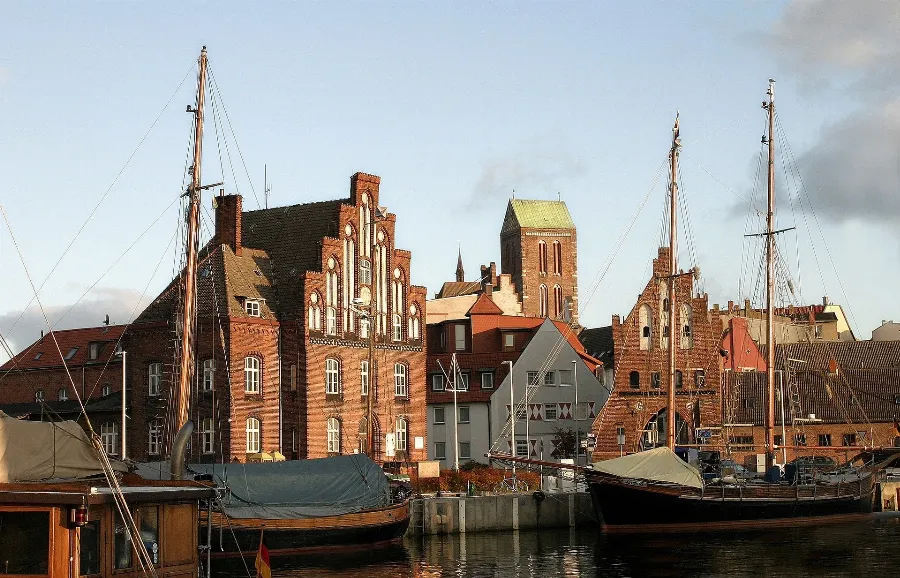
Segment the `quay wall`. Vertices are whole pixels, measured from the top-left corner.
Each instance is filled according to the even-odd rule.
[[[543,500],[530,493],[468,497],[430,497],[411,500],[411,518],[407,535],[415,536],[425,534],[455,534],[460,533],[538,529],[593,525],[597,524],[589,493],[583,492],[551,493],[543,493]]]

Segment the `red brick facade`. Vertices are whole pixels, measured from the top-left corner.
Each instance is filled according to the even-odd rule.
[[[656,417],[666,408],[669,383],[668,366],[668,338],[664,336],[668,321],[668,248],[660,248],[657,258],[653,260],[652,277],[640,295],[632,310],[623,321],[614,315],[612,328],[614,341],[615,377],[614,390],[594,424],[597,446],[593,456],[595,460],[618,456],[620,451],[632,452],[652,446],[649,432]],[[679,443],[697,443],[693,436],[695,427],[717,427],[721,425],[721,372],[718,352],[721,334],[721,321],[709,310],[706,295],[695,296],[692,275],[682,275],[675,278],[676,346],[676,370],[681,373],[681,387],[676,386],[676,404],[679,426],[683,420],[685,426],[677,430]],[[620,448],[616,432],[625,433],[625,445]],[[656,444],[665,444],[665,435],[660,427]]]

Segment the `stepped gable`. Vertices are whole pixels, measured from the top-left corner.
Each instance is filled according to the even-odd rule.
[[[827,371],[831,360],[835,360],[841,371],[848,369],[900,369],[900,341],[831,341],[827,342],[806,342],[776,345],[776,368],[784,369],[787,359],[804,360],[804,364],[791,363],[791,368],[803,371]],[[764,359],[767,353],[767,345],[759,345],[760,351]]]
[[[0,367],[0,371],[60,367],[64,364],[59,352],[66,356],[75,349],[73,356],[65,360],[67,365],[106,364],[115,354],[117,344],[126,329],[125,324],[53,331],[57,343],[49,332]],[[97,359],[89,359],[90,343],[101,343]]]
[[[271,261],[273,292],[276,298],[268,302],[279,320],[295,319],[303,312],[303,276],[306,271],[322,272],[322,239],[328,237],[337,237],[341,205],[353,204],[351,199],[340,199],[245,212],[242,216],[242,243],[244,247],[259,249],[265,252]]]

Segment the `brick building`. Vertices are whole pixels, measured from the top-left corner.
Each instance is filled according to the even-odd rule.
[[[189,459],[215,461],[252,459],[262,452],[279,452],[290,458],[309,458],[356,452],[365,447],[367,395],[373,395],[376,460],[418,461],[426,457],[425,394],[425,350],[422,332],[426,289],[410,284],[410,252],[394,247],[396,216],[379,209],[380,177],[359,173],[351,177],[349,198],[244,212],[240,195],[221,195],[215,199],[216,226],[214,239],[201,251],[198,268],[198,318],[196,371],[190,414],[199,428]],[[136,409],[135,427],[148,459],[163,455],[172,437],[172,385],[175,381],[175,319],[181,292],[181,280],[176,278],[138,318],[126,337]],[[374,324],[374,367],[368,368],[369,316]],[[396,434],[395,456],[386,455],[385,437],[390,431]]]
[[[116,351],[125,329],[123,325],[105,325],[98,327],[54,331],[42,336],[0,367],[0,410],[22,419],[45,420],[73,419],[83,422],[78,396],[84,401],[86,411],[110,455],[119,456],[121,452],[119,440],[122,430],[121,416],[122,358]]]
[[[577,325],[578,311],[577,262],[577,242],[575,225],[564,202],[553,201],[510,199],[500,234],[501,252],[501,273],[509,274],[522,301],[523,315],[569,321]]]
[[[509,418],[509,362],[514,362],[514,384],[517,404],[523,402],[528,378],[539,379],[542,386],[529,398],[529,421],[534,427],[526,437],[525,408],[517,430],[517,440],[531,442],[533,457],[537,457],[541,447],[547,447],[546,459],[552,459],[551,427],[573,427],[574,378],[578,380],[582,397],[578,405],[585,409],[581,424],[583,435],[589,428],[589,423],[607,398],[594,373],[600,364],[586,353],[575,335],[564,323],[543,318],[506,315],[491,299],[489,293],[481,292],[465,317],[429,324],[427,329],[428,349],[427,373],[429,382],[428,397],[429,458],[441,461],[444,468],[451,467],[457,451],[460,464],[469,460],[486,462],[484,455],[491,448]],[[457,402],[458,446],[455,451],[451,362],[454,354],[459,368]],[[580,369],[572,367],[577,359]],[[552,412],[544,409],[552,405]]]
[[[697,443],[693,432],[700,427],[718,429],[721,425],[721,379],[719,347],[721,335],[721,320],[709,310],[707,295],[695,295],[693,275],[679,275],[672,280],[675,284],[675,304],[668,303],[668,271],[669,249],[662,246],[652,264],[652,275],[629,314],[622,321],[618,315],[612,321],[613,358],[615,363],[613,392],[594,424],[597,446],[593,456],[595,460],[619,456],[621,452],[634,452],[664,444],[669,420],[666,409],[669,384],[668,350],[670,343],[668,323],[669,307],[675,307],[677,329],[670,333],[676,337],[676,362],[675,387],[677,412],[675,421],[677,443]],[[624,446],[618,443],[623,436]]]

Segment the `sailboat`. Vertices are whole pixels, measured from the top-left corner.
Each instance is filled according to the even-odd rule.
[[[202,535],[216,535],[210,556],[214,559],[254,555],[264,528],[266,545],[270,555],[293,554],[312,549],[363,547],[397,540],[406,532],[410,517],[408,495],[398,497],[383,470],[365,454],[355,454],[310,460],[251,463],[193,464],[187,466],[185,476],[214,483],[220,494],[213,510],[202,514]],[[180,359],[175,395],[175,431],[193,427],[188,419],[192,383],[194,378],[197,316],[198,239],[201,191],[217,185],[201,185],[202,146],[207,67],[206,47],[200,54],[196,105],[187,109],[194,114],[194,148],[191,183],[186,195],[189,199],[181,311],[176,315],[180,322]],[[167,479],[169,474],[166,463],[143,464],[139,471],[146,476]],[[369,455],[375,455],[370,434]]]
[[[606,531],[649,532],[672,530],[705,530],[761,526],[765,527],[777,523],[816,523],[828,520],[837,520],[872,512],[875,493],[874,474],[879,468],[870,464],[859,467],[848,466],[839,476],[828,476],[793,484],[781,481],[780,471],[775,462],[775,347],[770,345],[767,350],[766,478],[745,483],[720,479],[706,480],[699,470],[675,453],[676,429],[673,423],[668,426],[665,446],[595,463],[584,471],[598,518]],[[767,229],[762,235],[766,240],[767,280],[766,303],[768,344],[774,344],[774,281],[775,235],[781,231],[774,231],[775,186],[774,171],[774,81],[770,80],[767,100],[762,104],[768,115],[768,136]],[[674,279],[679,273],[676,267],[676,222],[677,172],[680,147],[678,122],[676,119],[670,153],[671,188],[670,199],[669,304],[675,304]],[[675,346],[673,342],[669,347],[669,379],[667,415],[675,415]],[[669,327],[675,327],[674,306],[669,306]]]

